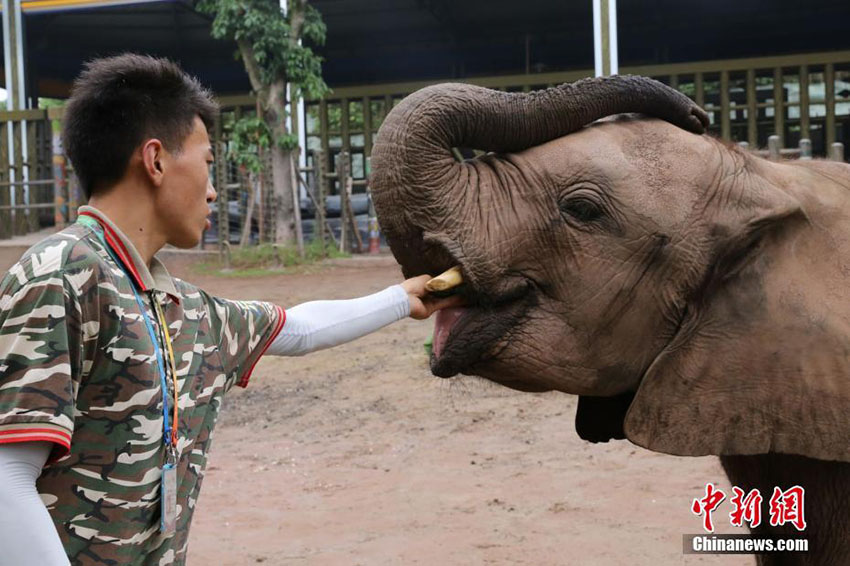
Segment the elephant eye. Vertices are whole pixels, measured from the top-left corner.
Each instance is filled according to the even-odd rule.
[[[602,207],[592,199],[583,197],[576,197],[567,199],[561,202],[560,206],[561,212],[575,220],[586,223],[592,222],[601,218],[604,214]]]

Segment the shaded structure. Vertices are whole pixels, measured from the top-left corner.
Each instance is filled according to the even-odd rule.
[[[236,44],[215,39],[210,36],[210,17],[195,11],[192,2],[176,1],[145,2],[136,0],[119,2],[83,0],[77,2],[64,0],[23,0],[22,5],[26,37],[27,89],[31,96],[63,98],[68,95],[71,83],[85,61],[97,57],[129,51],[167,57],[179,61],[186,70],[202,78],[204,84],[219,93],[248,93],[250,85],[241,62],[234,57]]]
[[[521,2],[502,0],[316,0],[312,3],[321,11],[328,26],[328,41],[320,51],[326,58],[325,72],[332,86],[544,72],[594,68],[591,0],[525,0]],[[697,0],[620,0],[617,4],[620,66],[651,65],[850,49],[846,26],[850,13],[850,4],[840,0],[815,0],[804,3],[791,0],[717,0],[709,3]]]
[[[592,2],[583,0],[527,0],[520,2],[500,0],[312,0],[328,27],[327,45],[315,48],[325,57],[324,76],[331,87],[394,82],[424,81],[579,70],[593,68]],[[192,0],[172,0],[158,2],[83,0],[23,0],[29,83],[34,96],[62,96],[85,59],[130,50],[175,58],[219,93],[247,92],[250,88],[239,61],[233,59],[235,45],[209,37],[210,17],[196,12]],[[833,51],[850,49],[846,23],[850,17],[850,4],[842,0],[813,0],[804,4],[791,0],[728,1],[622,0],[618,3],[619,59],[623,67]]]
[[[347,155],[355,193],[364,191],[372,142],[387,111],[405,95],[425,85],[446,80],[464,81],[506,90],[538,89],[595,74],[591,0],[462,0],[312,0],[328,27],[326,45],[314,47],[325,58],[324,75],[333,92],[320,101],[307,101],[303,134],[308,167],[331,173],[321,192],[338,195],[343,183],[333,178],[338,154]],[[844,30],[850,18],[850,4],[844,0],[813,0],[804,5],[793,0],[720,0],[710,3],[693,0],[619,0],[617,10],[620,73],[637,73],[655,77],[683,91],[709,110],[713,133],[726,139],[766,148],[769,135],[776,134],[783,147],[796,147],[801,139],[810,139],[814,156],[825,156],[834,142],[850,143],[850,35]],[[214,135],[223,157],[232,119],[255,112],[255,101],[234,44],[209,37],[211,18],[196,11],[194,1],[21,0],[23,74],[30,109],[38,97],[67,97],[71,82],[87,59],[130,50],[173,58],[218,94],[225,112]],[[56,133],[60,109],[0,113],[0,238],[71,216],[77,203],[64,168]],[[245,181],[234,167],[223,165],[215,170],[224,203],[243,193]],[[10,210],[26,205],[27,214],[9,220]]]

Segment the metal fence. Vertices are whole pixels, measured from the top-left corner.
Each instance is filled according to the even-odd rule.
[[[46,110],[28,110],[24,111],[0,112],[0,240],[26,234],[56,224],[56,203],[54,197],[55,173],[53,169],[53,136],[52,125]]]
[[[850,143],[850,50],[786,56],[625,67],[620,68],[620,74],[636,74],[653,77],[682,91],[706,109],[711,120],[710,131],[723,139],[738,142],[745,141],[752,147],[766,147],[768,135],[779,135],[784,146],[796,147],[801,139],[811,139],[814,156],[825,157],[833,142]],[[415,82],[336,88],[330,97],[306,105],[306,147],[323,151],[332,156],[343,150],[351,153],[353,178],[365,177],[365,165],[381,122],[388,111],[406,95],[433,82]],[[464,82],[507,91],[525,91],[541,89],[593,76],[593,68],[574,71],[463,79]]]
[[[710,131],[725,140],[747,143],[751,149],[766,153],[770,136],[777,136],[771,143],[789,156],[799,151],[801,140],[806,140],[812,156],[834,158],[834,143],[850,144],[850,51],[622,68],[621,73],[652,76],[684,92],[707,110],[711,120]],[[371,216],[367,182],[372,145],[385,115],[402,97],[430,83],[417,82],[341,88],[322,101],[305,104],[307,165],[298,170],[300,226],[305,239],[322,238],[351,251],[375,249],[375,227]],[[71,222],[84,197],[61,150],[59,135],[62,108],[0,112],[0,239]],[[222,112],[212,136],[217,158],[212,177],[219,194],[214,227],[205,236],[201,245],[225,247],[271,241],[274,231],[276,203],[268,165],[256,176],[239,169],[228,156],[233,125],[240,117],[256,113],[256,101],[250,96],[220,97]],[[590,70],[468,79],[470,83],[510,91],[526,91],[574,81],[592,74]]]
[[[202,245],[219,245],[222,249],[235,245],[250,245],[273,242],[280,197],[275,198],[272,182],[270,155],[259,153],[263,171],[255,174],[238,168],[229,156],[233,126],[239,118],[257,115],[256,101],[249,97],[225,97],[220,99],[221,111],[212,136],[216,154],[216,164],[212,173],[213,181],[218,193],[213,228],[204,235]],[[368,245],[370,217],[374,217],[368,192],[365,174],[356,179],[352,175],[352,157],[344,152],[331,156],[320,150],[312,150],[307,153],[307,167],[295,168],[294,179],[298,196],[294,196],[299,247],[306,241],[318,239],[350,252],[377,251],[375,241]]]

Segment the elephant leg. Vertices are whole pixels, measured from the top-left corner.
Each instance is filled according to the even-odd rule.
[[[735,456],[720,456],[721,463],[733,486],[738,486],[746,492],[758,488],[764,499],[762,505],[762,524],[751,531],[754,536],[765,535],[792,537],[801,535],[808,539],[809,553],[770,553],[757,557],[757,564],[765,566],[837,566],[850,565],[850,528],[846,519],[850,514],[850,463],[811,459],[803,456],[771,453],[759,455]],[[769,502],[775,486],[785,491],[796,484],[805,488],[804,513],[807,526],[802,533],[790,524],[774,527],[770,525]]]

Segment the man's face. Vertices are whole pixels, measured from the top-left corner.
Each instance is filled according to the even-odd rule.
[[[191,248],[199,243],[204,230],[209,228],[209,203],[215,200],[216,194],[209,177],[209,168],[214,159],[207,130],[201,119],[196,116],[192,132],[183,140],[181,151],[173,152],[165,151],[163,159],[164,172],[163,182],[157,193],[156,203],[158,216],[162,221],[168,243],[180,248]]]

